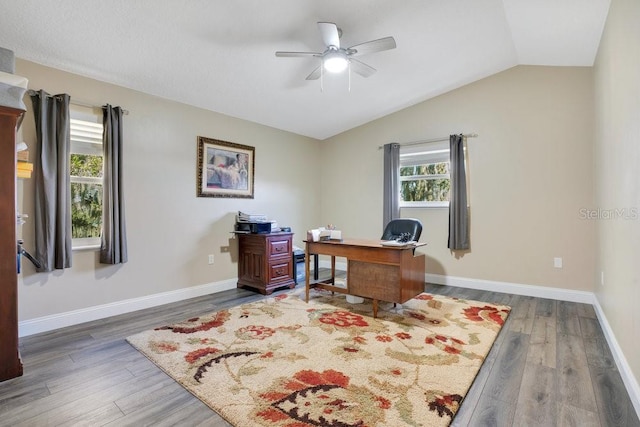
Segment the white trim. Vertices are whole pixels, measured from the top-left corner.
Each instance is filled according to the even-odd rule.
[[[72,238],[72,251],[83,250],[99,250],[101,247],[101,237],[88,237],[86,238]]]
[[[430,209],[435,208],[449,208],[449,201],[399,201],[399,208],[426,208]]]
[[[580,303],[593,304],[595,300],[595,295],[591,292],[557,288],[495,281],[431,274],[426,273],[425,276],[425,282],[430,283],[460,287],[481,290],[505,293],[574,302]]]
[[[101,246],[100,242],[100,238],[98,238],[98,244],[94,245],[88,245],[90,244],[78,246],[73,246],[73,241],[78,239],[72,239],[72,251],[81,251],[96,250],[94,251],[100,250]]]
[[[496,292],[506,293],[567,301],[590,304],[594,304],[595,299],[595,295],[591,292],[540,286],[485,280],[425,273],[425,281],[429,283]],[[347,262],[336,262],[336,270],[347,271]],[[329,259],[319,261],[319,267],[330,268],[331,265]]]
[[[590,292],[539,286],[476,279],[425,273],[425,281],[429,283],[481,290],[544,298],[589,304],[593,304],[595,300],[595,295]],[[347,262],[336,262],[336,270],[347,271]],[[320,260],[319,267],[330,268],[330,261],[328,260]]]
[[[605,315],[597,297],[594,294],[594,308],[600,324],[603,330],[605,337],[610,348],[618,369],[637,414],[640,418],[640,386],[633,373],[622,350],[619,345]]]
[[[175,302],[236,288],[238,283],[236,278],[217,282],[150,295],[71,311],[22,321],[18,325],[18,337],[23,337],[104,318]]]

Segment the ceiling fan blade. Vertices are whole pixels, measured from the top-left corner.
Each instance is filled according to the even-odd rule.
[[[387,37],[362,43],[357,45],[352,46],[346,50],[352,56],[359,56],[365,54],[387,50],[396,48],[396,42],[392,36]]]
[[[372,75],[376,72],[376,69],[356,59],[350,58],[350,67],[352,71],[366,78]]]
[[[340,44],[339,32],[337,27],[335,23],[323,22],[318,22],[318,25],[321,35],[323,41],[327,47],[332,46],[339,48]]]
[[[321,74],[321,66],[319,66],[309,74],[306,78],[306,80],[316,80],[320,78]]]
[[[292,52],[278,51],[275,53],[276,57],[300,57],[317,56],[321,56],[322,54],[323,53],[309,52]]]

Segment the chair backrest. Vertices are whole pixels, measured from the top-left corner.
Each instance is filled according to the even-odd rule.
[[[392,219],[386,226],[382,236],[380,240],[395,240],[405,233],[409,233],[410,235],[409,241],[418,241],[421,235],[422,229],[422,224],[419,219],[407,218]]]

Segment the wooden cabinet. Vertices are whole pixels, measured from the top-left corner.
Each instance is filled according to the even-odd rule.
[[[264,294],[271,294],[275,289],[287,286],[291,288],[296,287],[293,278],[293,272],[292,233],[271,233],[269,234],[238,234],[239,244],[238,273],[238,287],[251,287]]]
[[[18,121],[24,111],[6,107],[0,107],[0,381],[6,380],[22,375],[23,369],[18,350],[17,284],[17,243],[16,226],[17,222],[16,199],[16,133]]]

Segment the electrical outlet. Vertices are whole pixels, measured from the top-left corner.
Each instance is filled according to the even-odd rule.
[[[562,268],[563,265],[563,261],[561,257],[555,257],[554,260],[554,267],[557,268]]]
[[[214,256],[213,254],[209,254],[208,257],[208,264],[213,264],[214,262]]]
[[[600,283],[603,288],[605,284],[604,279],[604,271],[601,271],[601,274]]]

